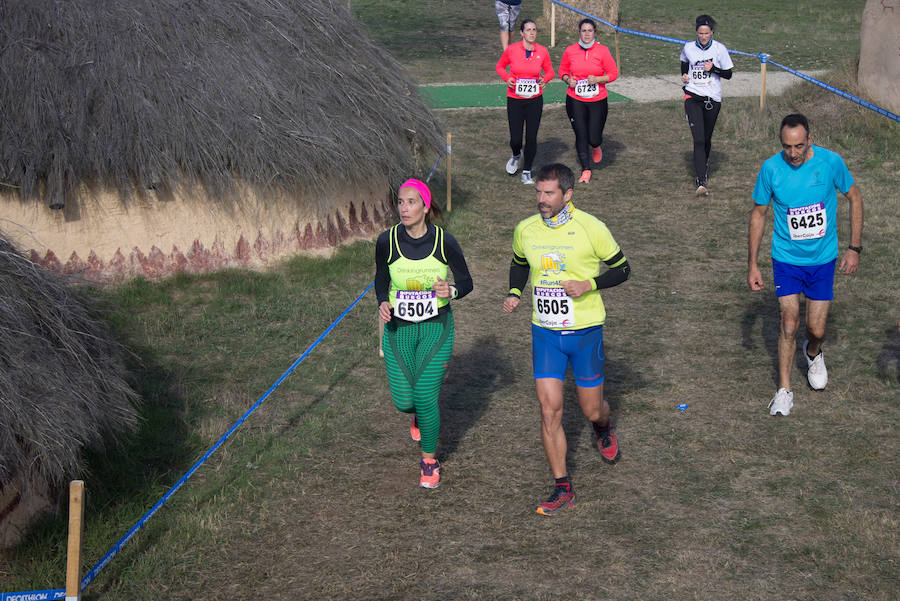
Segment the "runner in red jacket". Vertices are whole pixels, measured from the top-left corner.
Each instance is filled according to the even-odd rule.
[[[543,89],[545,84],[554,78],[554,72],[547,48],[536,43],[537,29],[534,21],[526,18],[520,26],[522,41],[508,46],[501,56],[495,68],[497,73],[507,84],[507,108],[512,155],[506,166],[507,173],[513,175],[518,171],[523,145],[523,126],[525,131],[524,142],[524,159],[521,178],[524,184],[533,184],[531,169],[537,146],[537,134],[540,124],[543,105]]]
[[[583,19],[579,24],[579,42],[568,47],[562,57],[559,71],[561,79],[567,84],[566,110],[575,134],[575,145],[582,171],[579,182],[589,182],[591,177],[591,162],[600,164],[602,157],[601,143],[608,112],[608,93],[605,85],[618,77],[617,67],[607,47],[596,42],[595,37],[596,24],[590,19]],[[593,149],[589,155],[588,146]]]

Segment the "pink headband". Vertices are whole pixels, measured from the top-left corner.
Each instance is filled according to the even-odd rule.
[[[427,185],[423,182],[417,179],[408,179],[399,186],[398,190],[405,187],[412,187],[418,191],[425,205],[426,211],[429,211],[431,207],[431,193]]]

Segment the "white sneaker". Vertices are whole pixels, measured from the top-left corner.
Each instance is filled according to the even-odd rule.
[[[515,155],[511,156],[506,165],[506,172],[510,175],[514,175],[518,170],[518,166],[520,157]]]
[[[533,185],[534,181],[531,175],[531,171],[524,171],[523,169],[521,176],[521,180],[523,184],[529,185]]]
[[[774,416],[780,414],[783,416],[788,416],[793,405],[793,393],[785,388],[780,388],[769,404],[769,409],[770,415]]]
[[[809,341],[804,342],[803,353],[807,361],[808,367],[807,377],[810,385],[814,390],[823,390],[826,386],[828,381],[827,370],[824,361],[823,353],[820,348],[818,355],[814,359],[810,359],[806,351],[808,346]]]
[[[698,196],[708,196],[709,193],[706,179],[702,180],[698,177],[699,178],[695,178],[695,184],[697,185],[696,194]]]

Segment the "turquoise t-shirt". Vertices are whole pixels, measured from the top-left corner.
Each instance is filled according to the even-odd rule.
[[[771,255],[777,261],[800,266],[823,265],[838,257],[837,222],[837,190],[844,194],[848,192],[854,181],[842,158],[831,150],[811,145],[813,156],[799,167],[794,167],[785,160],[781,152],[767,159],[762,165],[751,196],[757,205],[773,204],[774,222]]]

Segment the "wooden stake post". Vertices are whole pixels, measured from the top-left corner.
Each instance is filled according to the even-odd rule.
[[[618,28],[620,24],[620,14],[617,14],[616,23],[615,37],[616,65],[620,77],[622,73],[622,67],[620,58],[619,41],[619,33]]]
[[[383,347],[384,323],[376,311],[376,316],[378,327],[378,347],[379,357],[383,358],[384,356]]]
[[[761,61],[761,81],[760,104],[760,111],[764,110],[766,106],[766,94],[767,72],[767,60],[769,55],[763,54],[760,59]]]
[[[552,2],[551,7],[551,38],[550,47],[555,47],[556,10],[556,4]]]
[[[447,156],[447,188],[446,195],[447,199],[446,206],[448,212],[452,211],[451,178],[452,168],[452,146],[451,142],[452,138],[452,134],[448,132],[447,135],[447,144],[446,148]]]
[[[80,601],[81,562],[84,504],[84,481],[76,480],[70,483],[69,526],[67,552],[66,592],[66,601]]]

